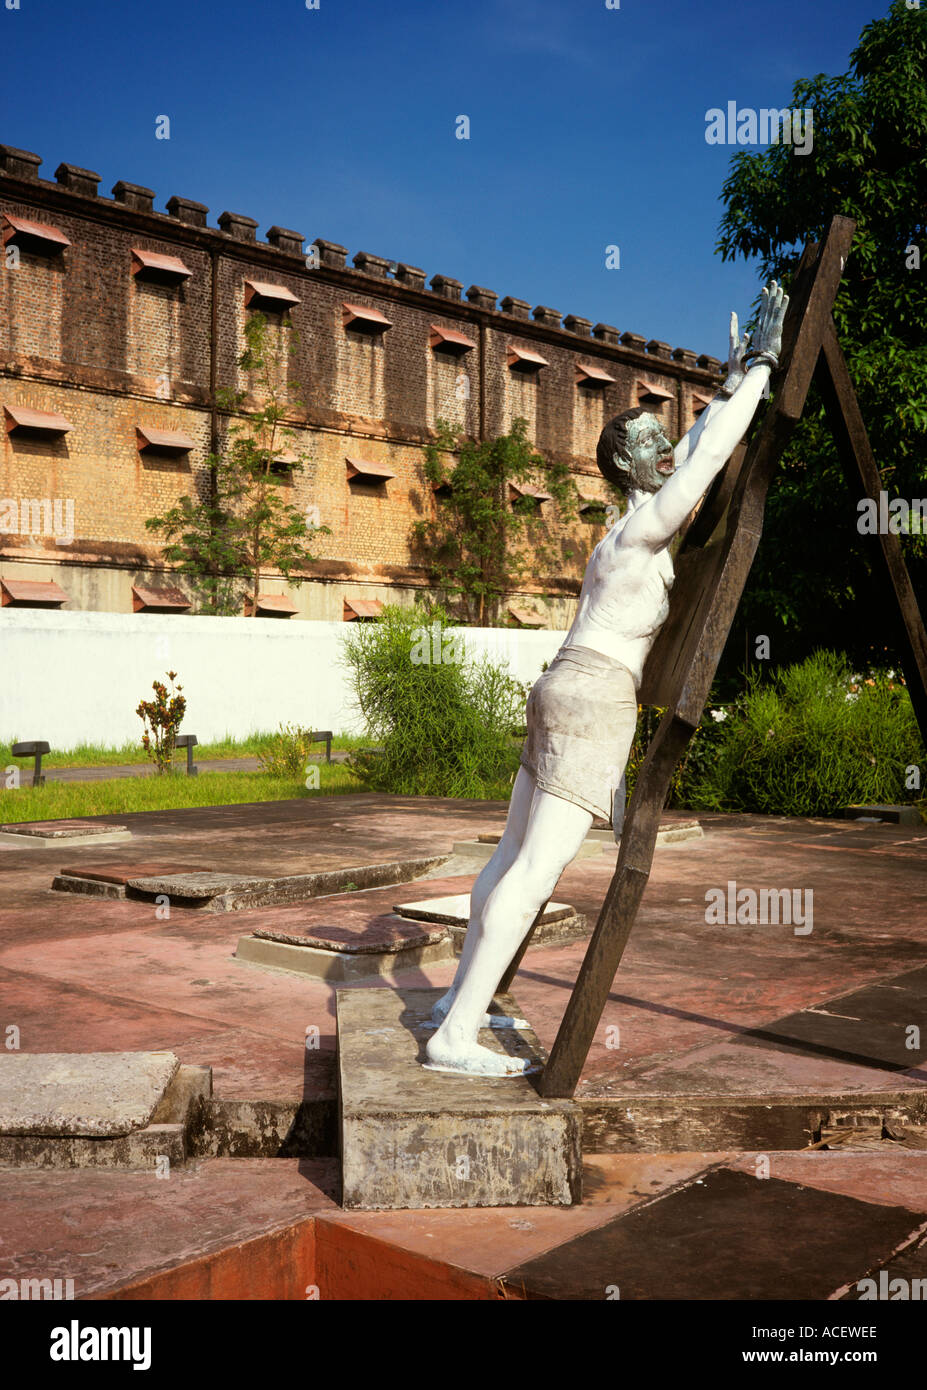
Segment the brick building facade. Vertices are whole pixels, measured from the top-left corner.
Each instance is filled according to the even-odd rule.
[[[621,410],[644,403],[663,419],[672,438],[684,433],[716,388],[719,361],[547,308],[472,286],[463,295],[461,282],[359,251],[348,266],[346,248],[272,225],[261,242],[254,219],[226,212],[209,228],[206,206],[175,196],[157,213],[150,190],[119,181],[110,200],[98,194],[99,175],[62,163],[54,181],[38,178],[39,156],[0,145],[0,408],[4,423],[0,469],[0,566],[0,590],[5,603],[59,602],[66,608],[131,611],[177,583],[144,522],[185,494],[209,489],[205,456],[226,436],[228,417],[216,407],[218,389],[247,389],[238,367],[247,315],[260,308],[276,331],[286,320],[298,330],[298,346],[287,367],[297,397],[289,420],[309,467],[283,484],[288,499],[332,528],[314,540],[309,582],[297,587],[269,576],[263,587],[268,596],[288,596],[298,617],[340,620],[371,600],[408,601],[428,584],[410,549],[410,525],[439,505],[423,473],[423,447],[443,417],[474,439],[495,437],[521,415],[538,450],[569,465],[583,497],[605,500],[607,489],[593,462],[602,423]],[[557,576],[542,576],[512,603],[537,610],[546,626],[568,626],[586,557],[602,531],[601,514],[590,511],[568,527],[545,517],[553,535],[571,542],[576,558]]]

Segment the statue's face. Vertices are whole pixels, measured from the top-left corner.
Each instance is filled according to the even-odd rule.
[[[632,487],[636,486],[645,492],[656,493],[675,470],[673,448],[663,429],[661,422],[654,415],[647,413],[629,423],[627,448],[631,458],[629,469]]]

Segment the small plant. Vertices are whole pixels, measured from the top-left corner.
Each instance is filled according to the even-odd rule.
[[[171,683],[170,698],[163,682],[155,681],[151,684],[157,699],[139,702],[136,712],[144,723],[141,745],[151,760],[155,762],[158,774],[162,775],[172,771],[172,759],[177,736],[186,708],[186,699],[181,695],[182,687],[174,684],[177,673],[170,670],[166,675]]]
[[[273,777],[290,779],[303,777],[307,761],[311,753],[313,730],[296,724],[279,724],[279,728],[269,744],[259,750],[257,756],[263,770]]]

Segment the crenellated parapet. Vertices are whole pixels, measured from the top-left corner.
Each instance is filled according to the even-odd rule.
[[[599,349],[615,348],[621,353],[657,360],[673,374],[717,376],[721,365],[716,358],[625,331],[569,313],[563,316],[558,310],[508,295],[500,299],[495,291],[473,284],[464,292],[462,282],[439,272],[431,276],[414,266],[365,251],[356,252],[348,265],[349,249],[321,237],[308,242],[302,232],[271,225],[262,241],[258,236],[259,221],[243,214],[225,210],[217,216],[215,228],[208,225],[208,206],[177,194],[167,198],[164,213],[154,208],[155,191],[120,179],[113,187],[111,199],[99,194],[100,174],[72,164],[59,163],[53,181],[40,178],[41,155],[0,144],[0,186],[7,181],[34,185],[34,189],[110,210],[113,216],[143,217],[150,231],[172,241],[195,233],[197,245],[212,244],[216,250],[229,251],[231,243],[285,262],[290,273],[325,276],[335,273],[360,281],[376,281],[378,293],[409,294],[449,303],[464,317],[493,315],[502,330],[513,318],[523,323],[529,335],[553,333],[591,341]]]

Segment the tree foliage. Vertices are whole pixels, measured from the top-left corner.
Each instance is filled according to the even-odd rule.
[[[562,523],[575,518],[577,494],[568,465],[544,459],[528,441],[526,421],[517,418],[507,434],[485,442],[458,441],[448,423],[439,420],[435,438],[425,450],[425,476],[438,489],[438,518],[418,521],[412,525],[412,545],[424,559],[432,582],[467,622],[485,626],[496,623],[503,596],[529,574],[535,581],[558,568],[572,555],[568,548],[559,549],[541,505],[528,493],[512,500],[512,485],[536,487],[549,495]]]
[[[303,568],[314,559],[306,544],[314,534],[329,534],[329,527],[317,525],[281,494],[282,477],[278,458],[286,448],[295,460],[286,464],[286,474],[297,475],[305,470],[305,458],[292,450],[293,433],[281,423],[297,401],[286,385],[286,359],[293,350],[292,329],[285,325],[274,335],[264,314],[254,312],[245,325],[246,348],[238,360],[240,368],[251,377],[251,391],[219,390],[218,405],[232,416],[225,449],[207,456],[210,490],[207,496],[184,496],[163,515],[146,520],[146,527],[165,536],[164,557],[190,580],[199,597],[201,611],[216,614],[241,612],[254,617],[263,574],[277,572],[296,585],[304,580]],[[249,394],[261,403],[254,410],[245,409]]]
[[[927,10],[894,0],[886,15],[864,28],[847,73],[834,77],[821,74],[794,83],[792,106],[815,109],[813,153],[799,157],[786,142],[735,155],[722,195],[726,204],[717,247],[724,259],[759,257],[762,277],[791,281],[805,241],[821,239],[835,213],[854,218],[858,226],[833,313],[886,492],[909,500],[927,495],[927,40]],[[861,486],[845,479],[817,394],[814,390],[770,491],[764,534],[730,650],[739,654],[745,633],[777,632],[772,653],[778,661],[798,659],[816,646],[843,647],[857,662],[885,656],[883,593],[873,574],[871,542],[865,549],[857,530]],[[927,593],[927,538],[913,533],[901,540],[916,592]]]

